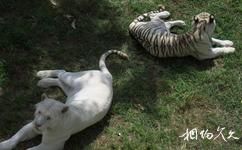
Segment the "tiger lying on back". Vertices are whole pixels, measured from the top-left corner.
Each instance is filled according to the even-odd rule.
[[[168,18],[171,14],[167,11],[164,11],[164,7],[161,5],[158,11],[152,11],[139,16],[129,25],[129,30],[131,35],[152,55],[158,57],[175,57],[192,56],[200,60],[214,58],[221,55],[229,53],[233,53],[236,49],[233,47],[233,42],[228,40],[222,40],[211,38],[216,25],[215,21],[214,16],[208,13],[204,12],[194,16],[193,25],[193,31],[178,35],[170,32],[170,29],[175,26],[184,26],[185,22],[181,20],[171,21],[166,22],[162,19]],[[212,46],[218,46],[213,48]]]

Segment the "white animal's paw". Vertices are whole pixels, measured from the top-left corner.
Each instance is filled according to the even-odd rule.
[[[49,75],[50,74],[46,71],[38,71],[36,75],[37,77],[42,78],[47,78]]]
[[[231,53],[235,52],[235,48],[233,47],[226,47],[225,53]]]
[[[48,86],[46,83],[45,79],[40,79],[42,80],[38,81],[37,86],[44,88],[47,88]]]
[[[233,46],[233,42],[229,40],[224,40],[222,44],[224,47],[232,47]]]
[[[10,150],[14,148],[15,146],[12,141],[8,140],[1,142],[0,145],[0,150]]]

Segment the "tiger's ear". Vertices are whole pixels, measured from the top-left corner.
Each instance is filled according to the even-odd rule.
[[[193,19],[195,23],[198,23],[199,20],[198,19],[195,15],[193,18]]]
[[[61,111],[62,114],[66,113],[68,111],[69,107],[68,106],[64,106]]]
[[[44,100],[48,98],[49,97],[45,94],[47,93],[43,93],[41,96],[41,100]]]
[[[213,23],[215,19],[214,15],[212,13],[209,18],[209,23]]]

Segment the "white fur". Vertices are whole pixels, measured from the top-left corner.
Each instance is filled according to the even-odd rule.
[[[100,70],[94,70],[78,72],[67,72],[63,70],[49,70],[39,71],[36,75],[42,79],[38,82],[38,86],[42,87],[57,86],[63,90],[67,96],[67,99],[65,104],[50,98],[44,95],[44,100],[37,104],[36,107],[35,117],[33,121],[22,128],[15,135],[9,139],[0,143],[0,150],[9,150],[14,148],[19,142],[30,139],[41,133],[42,135],[42,141],[40,145],[27,149],[30,150],[62,150],[64,146],[65,141],[68,140],[71,135],[78,132],[99,121],[105,116],[108,111],[111,104],[113,94],[112,83],[112,76],[107,69],[104,62],[106,57],[110,54],[115,53],[121,55],[119,56],[127,57],[127,55],[119,51],[111,50],[102,55],[99,65],[100,65]]]

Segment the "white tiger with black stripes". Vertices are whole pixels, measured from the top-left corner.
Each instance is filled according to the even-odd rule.
[[[163,19],[169,18],[170,14],[168,11],[164,11],[163,5],[158,11],[152,11],[139,16],[129,25],[129,32],[148,52],[154,56],[159,57],[175,57],[192,56],[200,60],[214,58],[221,55],[229,53],[232,53],[236,50],[233,46],[233,42],[228,40],[220,40],[211,37],[213,33],[216,25],[214,16],[208,13],[204,12],[194,16],[193,25],[193,31],[182,34],[174,34],[170,32],[170,29],[175,26],[184,26],[185,22],[181,20],[171,21],[164,21]]]
[[[42,79],[38,82],[38,86],[46,88],[52,86],[57,86],[61,88],[67,96],[67,100],[65,104],[49,98],[45,95],[43,98],[44,100],[37,104],[36,107],[35,117],[33,121],[25,126],[9,139],[0,143],[0,150],[12,150],[20,142],[30,139],[42,133],[42,141],[40,145],[27,149],[30,150],[62,150],[64,146],[65,141],[68,140],[71,135],[80,131],[101,120],[105,116],[109,109],[112,101],[113,92],[112,83],[112,77],[105,64],[105,60],[108,55],[115,53],[124,58],[129,58],[126,54],[120,51],[110,50],[102,55],[99,62],[100,70],[92,70],[77,72],[67,72],[64,70],[49,70],[39,71],[36,75]]]

